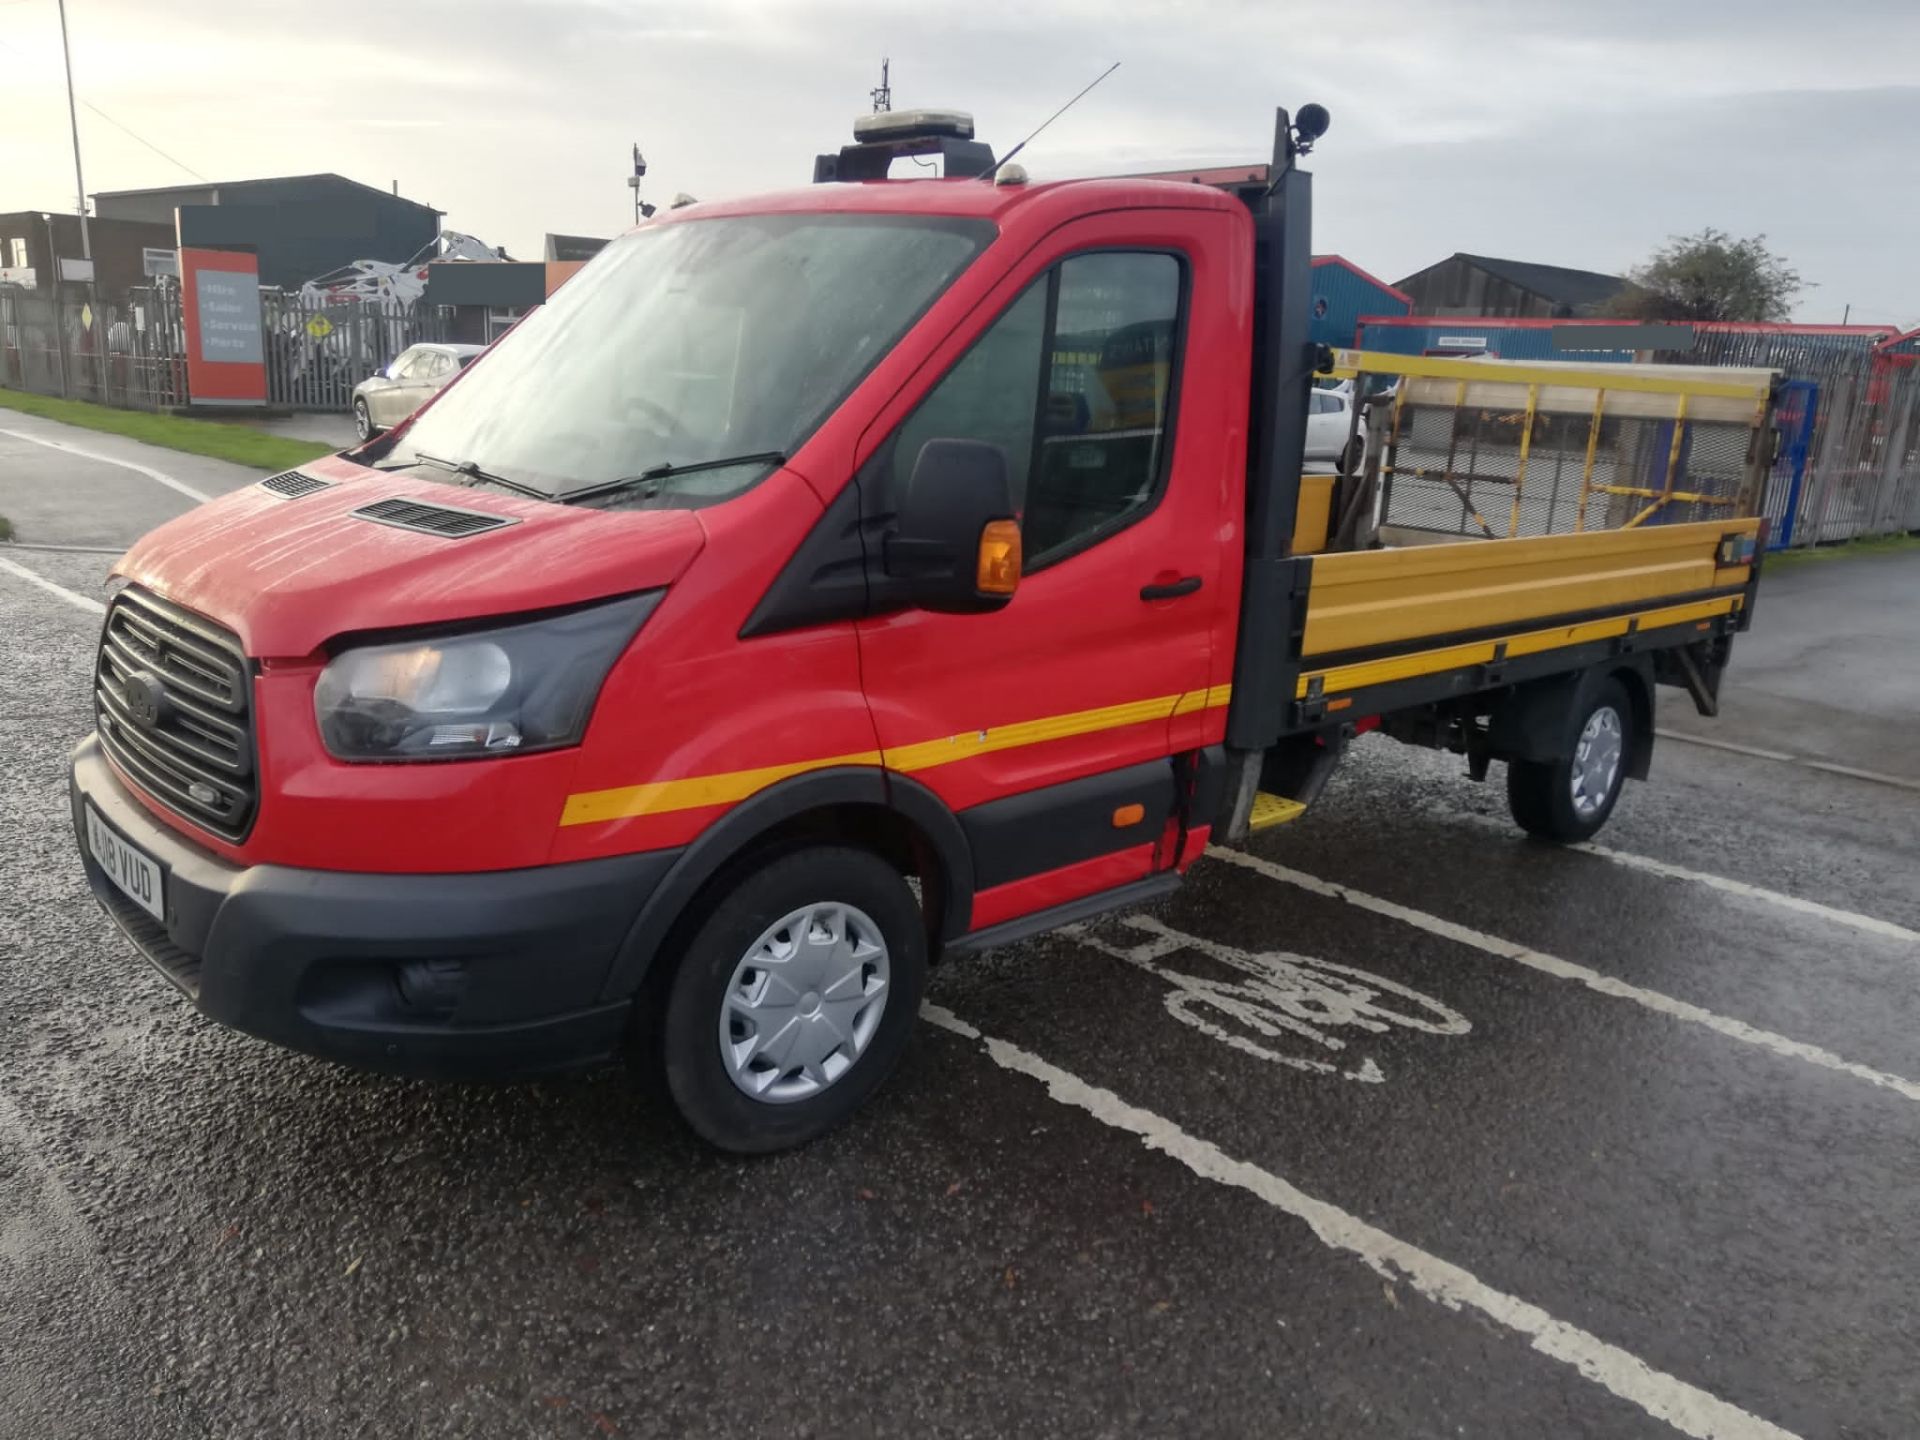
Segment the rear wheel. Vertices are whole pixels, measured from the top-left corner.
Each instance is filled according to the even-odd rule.
[[[784,855],[745,875],[719,897],[678,960],[667,995],[658,1042],[666,1086],[679,1113],[698,1134],[719,1148],[742,1153],[768,1152],[807,1143],[846,1119],[881,1086],[902,1053],[914,1024],[927,970],[927,943],[918,905],[901,875],[871,852],[838,846],[815,846]]]
[[[1618,680],[1608,680],[1587,693],[1585,700],[1569,715],[1561,756],[1549,761],[1510,761],[1507,775],[1508,797],[1512,816],[1531,835],[1563,843],[1585,841],[1602,828],[1618,800],[1632,743],[1632,709],[1625,689]]]
[[[367,402],[363,399],[356,399],[353,406],[356,432],[359,439],[363,441],[371,439],[375,433],[375,428],[372,422]]]
[[[1341,472],[1348,475],[1354,475],[1359,473],[1365,458],[1365,440],[1356,434],[1346,446],[1338,465]]]

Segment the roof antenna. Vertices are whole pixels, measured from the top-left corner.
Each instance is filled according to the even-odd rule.
[[[891,92],[889,75],[890,67],[890,59],[883,57],[881,80],[879,86],[870,91],[873,109],[873,113],[885,113],[891,111]]]
[[[980,178],[985,182],[992,183],[997,172],[1044,130],[1094,88],[1121,66],[1117,60],[1033,131],[993,164]]]

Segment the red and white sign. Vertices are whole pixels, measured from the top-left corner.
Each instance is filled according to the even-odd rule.
[[[250,254],[182,248],[179,257],[187,351],[189,403],[219,405],[265,405],[267,392],[257,258]]]

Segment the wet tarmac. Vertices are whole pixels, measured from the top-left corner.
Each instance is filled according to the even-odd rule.
[[[81,884],[66,816],[64,751],[86,730],[95,613],[0,566],[0,1180],[0,1436],[1138,1435],[1911,1437],[1920,1420],[1920,792],[1673,740],[1589,851],[1535,845],[1508,824],[1499,783],[1472,786],[1458,761],[1370,739],[1305,819],[1202,867],[1170,903],[945,967],[914,1048],[881,1099],[842,1132],[802,1152],[745,1163],[702,1150],[613,1072],[524,1086],[431,1086],[360,1076],[220,1030],[197,1018],[106,924]],[[1865,658],[1827,651],[1842,694],[1801,695],[1762,645],[1751,675],[1781,704],[1846,710],[1836,761],[1879,770],[1912,721],[1893,699],[1920,668],[1896,639]],[[0,550],[0,559],[83,597],[98,597],[106,556]],[[1894,581],[1845,560],[1821,565],[1820,610],[1838,624]],[[1761,617],[1805,643],[1789,570]]]

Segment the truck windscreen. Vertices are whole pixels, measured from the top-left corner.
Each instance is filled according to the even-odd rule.
[[[558,498],[598,489],[594,504],[688,507],[729,499],[771,473],[770,458],[792,453],[994,236],[990,222],[930,217],[803,213],[684,219],[635,232],[618,241],[512,330],[403,434],[381,468],[405,467],[428,455],[456,463],[480,483],[483,477]],[[627,489],[618,483],[636,476],[659,477]]]

